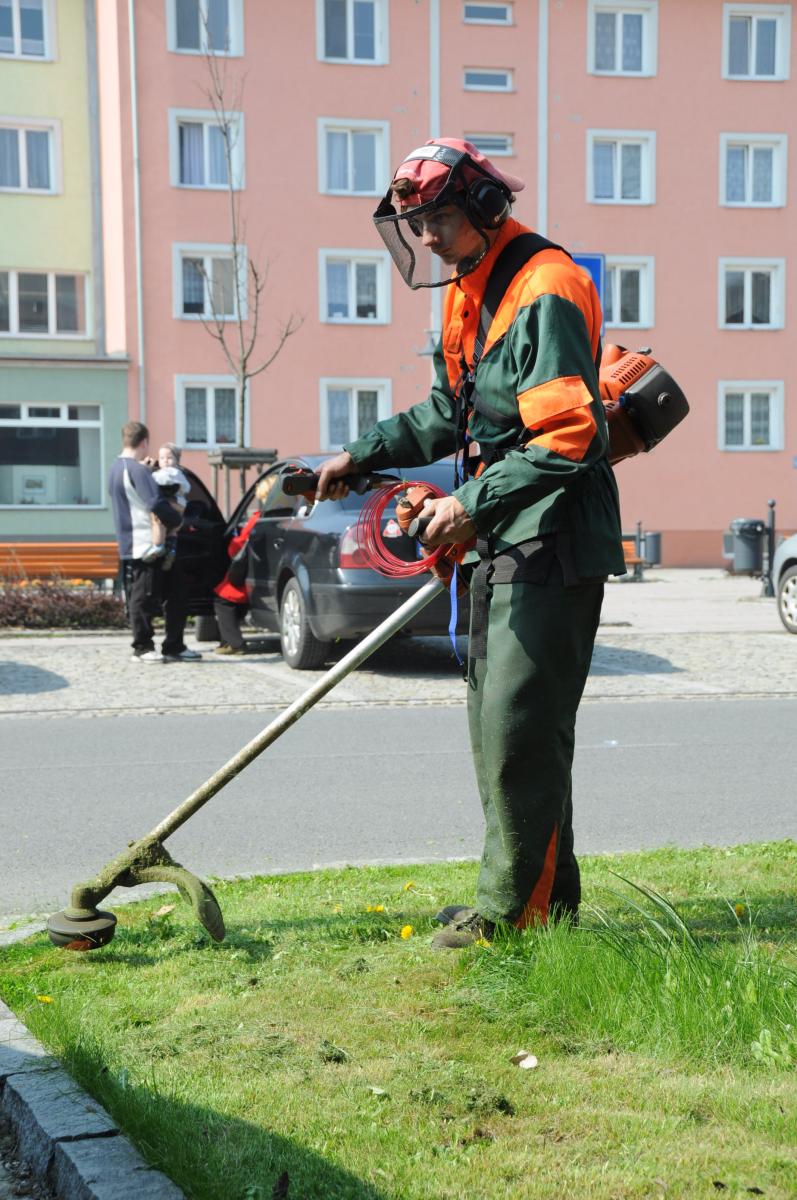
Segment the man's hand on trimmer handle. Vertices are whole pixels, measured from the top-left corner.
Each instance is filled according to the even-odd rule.
[[[434,547],[440,545],[465,543],[475,536],[476,530],[471,519],[459,501],[452,496],[447,496],[436,499],[425,499],[416,535],[425,546]]]
[[[316,491],[316,499],[321,500],[336,500],[347,496],[350,490],[347,484],[341,481],[342,477],[357,474],[357,467],[349,453],[344,451],[322,464],[319,474],[319,481]]]

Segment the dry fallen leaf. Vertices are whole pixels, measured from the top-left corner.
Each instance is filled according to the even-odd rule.
[[[154,913],[154,917],[159,917],[167,915],[175,909],[176,905],[164,905]]]
[[[512,1063],[522,1069],[532,1069],[538,1067],[538,1059],[528,1051],[520,1049],[510,1060]]]

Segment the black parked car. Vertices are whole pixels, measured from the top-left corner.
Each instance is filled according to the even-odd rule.
[[[249,540],[248,586],[251,620],[256,627],[279,634],[285,661],[295,669],[319,668],[327,658],[333,640],[357,639],[374,629],[430,578],[426,573],[404,579],[386,578],[365,565],[354,532],[365,498],[351,493],[345,499],[310,505],[303,496],[287,496],[277,477]],[[279,461],[255,480],[225,526],[214,500],[195,475],[189,475],[192,486],[179,545],[180,557],[192,577],[191,613],[200,617],[212,612],[212,588],[222,577],[228,563],[225,548],[230,537],[243,526],[254,505],[254,489],[261,479],[278,475],[287,464],[317,472],[325,456],[303,456]],[[446,635],[450,619],[450,600],[445,593],[434,600],[405,629],[417,635]],[[394,554],[411,561],[418,551],[414,540],[401,534],[395,521],[395,510],[388,508],[382,522],[383,535]],[[443,462],[389,473],[424,480],[450,492],[453,482],[452,462]],[[459,598],[458,632],[467,632],[468,599]],[[198,622],[197,637],[204,638],[211,632],[205,619]],[[209,545],[204,561],[199,547],[204,539]]]

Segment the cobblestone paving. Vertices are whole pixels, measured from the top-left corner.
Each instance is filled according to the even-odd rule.
[[[759,582],[727,579],[721,572],[670,572],[642,584],[610,584],[585,697],[587,701],[780,695],[797,696],[797,638],[787,635],[780,625],[773,600],[761,600]],[[312,684],[322,672],[294,672],[283,664],[276,640],[249,633],[258,652],[244,659],[219,658],[207,645],[202,662],[144,665],[131,659],[125,633],[63,636],[13,635],[0,638],[0,713],[6,716],[58,715],[77,716],[267,710],[284,708]],[[325,705],[376,704],[448,704],[464,702],[464,687],[447,638],[398,639],[386,645],[320,703]]]

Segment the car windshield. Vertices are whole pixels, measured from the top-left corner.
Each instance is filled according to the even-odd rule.
[[[417,467],[394,469],[386,469],[385,474],[395,475],[405,480],[429,482],[448,494],[453,489],[454,479],[453,462],[448,461]],[[367,493],[363,496],[350,492],[341,502],[344,510],[354,512],[359,511],[366,499],[372,492]],[[386,511],[392,511],[392,506]]]

